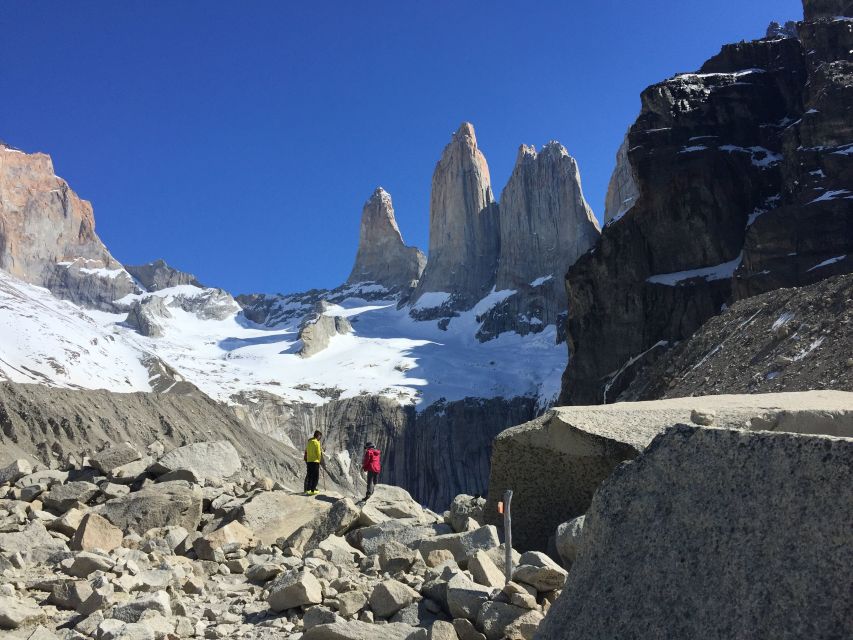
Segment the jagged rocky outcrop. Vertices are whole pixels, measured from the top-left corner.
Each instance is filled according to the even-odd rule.
[[[853,551],[850,535],[838,533],[848,530],[853,514],[853,439],[704,428],[680,424],[666,429],[637,460],[620,467],[599,489],[584,520],[578,554],[560,598],[553,604],[536,638],[543,640],[567,640],[595,638],[704,638],[712,640],[735,638],[843,638],[853,634],[853,598],[848,587]]]
[[[653,364],[643,369],[619,397],[619,401],[736,393],[759,393],[821,389],[853,390],[853,275],[842,275],[802,288],[783,288],[740,301],[707,322],[689,339],[678,345]]]
[[[125,269],[148,291],[151,292],[182,285],[191,285],[200,288],[204,287],[193,274],[180,271],[170,266],[162,258],[147,264],[133,266],[125,265]]]
[[[570,358],[561,393],[562,402],[583,404],[611,401],[629,385],[636,372],[680,341],[689,337],[707,320],[733,301],[782,287],[801,286],[853,270],[853,152],[853,115],[848,106],[853,98],[853,22],[850,18],[812,19],[845,8],[844,3],[805,3],[808,20],[798,25],[799,39],[778,37],[726,46],[696,73],[676,76],[643,91],[641,115],[629,131],[627,158],[641,193],[632,208],[606,225],[599,245],[570,268],[566,283],[569,296],[568,339]]]
[[[329,346],[332,337],[339,334],[344,335],[352,332],[352,326],[345,317],[322,314],[307,322],[302,328],[299,334],[302,345],[299,351],[301,357],[308,358],[320,352]]]
[[[127,325],[135,329],[142,335],[155,338],[163,337],[163,325],[162,321],[172,317],[162,297],[152,296],[134,302],[125,321]]]
[[[479,148],[473,126],[466,122],[461,125],[445,148],[433,174],[430,207],[429,249],[427,265],[414,295],[415,301],[428,292],[439,292],[451,294],[454,300],[452,306],[458,308],[469,308],[487,293],[493,284],[500,246],[498,212],[492,190],[489,169],[485,158]]]
[[[379,186],[364,205],[362,214],[358,249],[354,266],[346,283],[376,282],[390,290],[410,288],[421,276],[426,265],[426,257],[418,248],[405,245],[395,218],[391,195]]]
[[[487,503],[484,512],[489,523],[501,524],[496,507],[506,489],[513,489],[513,541],[520,548],[545,550],[558,525],[586,513],[599,486],[625,461],[635,459],[663,429],[678,423],[691,423],[724,428],[792,432],[853,437],[853,393],[834,391],[815,391],[802,393],[689,397],[647,402],[619,403],[605,406],[559,407],[538,419],[503,431],[494,441]],[[686,475],[684,481],[694,482],[695,478]]]
[[[604,220],[606,225],[614,219],[618,219],[631,209],[639,196],[639,190],[634,171],[628,156],[628,149],[629,141],[627,133],[617,152],[615,168],[611,176],[606,194]]]
[[[51,157],[42,153],[28,154],[0,143],[0,268],[26,282],[49,288],[54,294],[85,306],[111,309],[111,301],[138,290],[131,277],[109,252],[96,234],[92,205],[87,201],[80,199],[63,179],[55,175]]]

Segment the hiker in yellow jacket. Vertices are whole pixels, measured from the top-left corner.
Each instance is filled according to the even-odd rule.
[[[304,455],[304,459],[307,467],[304,488],[305,493],[309,495],[314,495],[320,492],[317,489],[320,472],[320,465],[323,460],[323,456],[322,447],[320,441],[322,434],[319,430],[314,432],[313,437],[308,441]]]

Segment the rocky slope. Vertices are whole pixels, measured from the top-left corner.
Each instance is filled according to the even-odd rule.
[[[736,393],[761,393],[818,389],[853,389],[853,274],[831,278],[802,288],[780,289],[740,301],[702,326],[694,335],[665,354],[660,360],[640,371],[628,388],[619,396],[619,400],[646,400],[687,396]]]
[[[187,394],[126,393],[122,394],[100,391],[54,389],[45,386],[1,383],[0,388],[0,464],[22,456],[54,468],[78,464],[87,456],[115,442],[131,442],[143,451],[152,443],[159,442],[170,448],[204,440],[218,440],[230,443],[249,466],[290,488],[301,488],[304,469],[301,448],[297,449],[252,429],[237,419],[230,409],[198,392]],[[329,467],[330,480],[334,488],[350,490],[354,487],[349,468],[344,470],[333,460]]]
[[[681,74],[643,91],[641,114],[628,133],[627,158],[617,166],[614,185],[622,185],[633,174],[639,195],[631,208],[610,218],[598,246],[571,267],[566,281],[570,299],[567,329],[571,360],[564,376],[562,401],[581,404],[611,401],[625,389],[638,369],[690,335],[727,303],[773,289],[810,284],[830,276],[851,271],[853,248],[850,210],[853,205],[853,115],[851,111],[853,19],[833,11],[849,11],[844,3],[816,4],[805,2],[807,20],[798,25],[799,38],[778,37],[726,46],[696,73]]]
[[[391,196],[379,186],[364,206],[361,220],[358,250],[354,265],[347,282],[353,284],[368,282],[375,282],[390,290],[397,289],[408,290],[419,280],[426,264],[426,258],[418,248],[405,246],[396,221]]]
[[[443,517],[422,508],[405,491],[381,484],[365,505],[334,494],[315,497],[293,494],[266,477],[251,477],[234,448],[224,442],[201,442],[165,452],[161,448],[146,456],[127,443],[114,444],[64,471],[33,467],[24,459],[0,468],[0,620],[3,637],[27,639],[74,638],[167,640],[187,637],[302,638],[306,640],[360,640],[380,636],[402,640],[472,638],[531,640],[551,603],[558,598],[567,572],[544,554],[510,552],[512,567],[506,567],[506,554],[494,526],[482,526],[483,500],[459,495]]]

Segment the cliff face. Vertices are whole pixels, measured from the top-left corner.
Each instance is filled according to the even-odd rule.
[[[627,157],[640,193],[633,207],[606,225],[599,245],[570,268],[566,283],[569,297],[568,337],[570,360],[563,382],[562,402],[587,405],[615,399],[640,368],[694,331],[731,301],[784,286],[801,286],[853,269],[853,229],[850,216],[853,179],[853,125],[851,67],[853,22],[847,18],[800,23],[799,38],[774,38],[726,46],[696,74],[682,74],[643,91],[641,115],[629,131]],[[806,15],[814,15],[816,3],[806,3]]]
[[[616,165],[611,177],[606,194],[604,220],[606,225],[614,219],[618,219],[633,207],[639,195],[639,189],[637,184],[634,170],[630,163],[628,156],[628,149],[629,143],[627,134],[617,153]]]
[[[26,282],[46,287],[59,296],[88,306],[109,308],[103,301],[111,301],[137,290],[133,280],[108,251],[96,234],[92,205],[77,196],[63,179],[55,175],[52,162],[48,155],[40,153],[28,154],[0,144],[0,268]]]
[[[469,308],[493,286],[499,251],[498,210],[493,196],[488,165],[478,146],[473,126],[469,123],[463,123],[446,146],[433,174],[430,208],[429,251],[428,261],[414,298],[419,299],[425,292],[440,292],[452,294],[456,308]]]
[[[354,266],[347,282],[353,283],[375,282],[389,289],[409,288],[420,278],[426,264],[426,257],[419,249],[405,245],[396,221],[390,193],[379,187],[365,204],[362,215],[358,250]]]
[[[362,490],[363,480],[360,474],[361,454],[366,443],[373,442],[382,452],[381,482],[404,487],[420,503],[436,509],[445,509],[454,496],[462,492],[485,495],[488,485],[492,442],[495,436],[506,428],[532,419],[537,412],[535,399],[522,397],[506,400],[502,398],[485,399],[471,398],[457,401],[435,403],[422,412],[416,412],[413,407],[403,407],[392,399],[374,396],[366,396],[332,401],[320,406],[289,403],[269,394],[255,394],[238,398],[237,414],[246,424],[300,450],[315,429],[322,431],[327,454],[349,479],[340,481]]]

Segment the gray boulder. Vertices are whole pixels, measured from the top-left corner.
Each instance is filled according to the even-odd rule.
[[[304,633],[301,640],[375,640],[380,637],[384,640],[426,640],[426,631],[401,623],[391,623],[378,626],[365,622],[352,620],[354,621],[343,621],[315,626]]]
[[[323,599],[322,587],[317,579],[310,572],[289,571],[278,576],[268,587],[269,593],[267,601],[272,611],[279,612],[296,607],[321,603]]]
[[[208,480],[220,480],[231,476],[241,469],[241,461],[239,455],[233,445],[226,441],[217,441],[213,442],[199,442],[183,446],[169,452],[160,458],[156,465],[156,471],[164,473],[180,470],[188,470],[193,472],[198,478]]]
[[[849,569],[853,564],[853,538],[848,534],[853,517],[853,439],[764,432],[755,432],[677,425],[658,436],[639,459],[618,469],[599,489],[586,516],[583,547],[560,596],[552,606],[537,636],[543,640],[634,637],[729,638],[836,638],[853,636],[853,593],[849,588]]]
[[[478,551],[485,551],[499,546],[500,542],[496,527],[489,525],[469,532],[448,534],[422,540],[417,547],[425,558],[430,551],[444,549],[451,552],[457,562],[462,563],[467,562],[468,557]]]
[[[411,547],[417,547],[422,540],[430,538],[449,534],[451,530],[449,526],[441,524],[429,525],[412,525],[405,522],[394,520],[390,520],[371,526],[353,530],[346,535],[347,542],[369,555],[378,553],[381,545],[392,541],[396,541]]]
[[[533,551],[522,554],[519,565],[513,573],[513,581],[525,583],[534,587],[540,592],[551,591],[562,588],[568,572],[543,553]]]
[[[202,491],[197,487],[191,487],[181,481],[147,486],[136,492],[108,501],[95,509],[113,524],[126,532],[133,530],[140,534],[157,527],[179,526],[189,531],[196,531],[201,520],[202,506]]]
[[[46,615],[44,611],[33,603],[24,602],[10,597],[0,596],[0,629],[16,629],[23,626],[27,626],[35,624],[45,619]]]
[[[450,517],[450,524],[455,532],[462,532],[466,531],[467,522],[470,517],[480,525],[484,524],[484,508],[487,501],[483,498],[479,498],[464,494],[460,494],[453,499],[449,509]]]
[[[556,532],[556,545],[557,551],[565,567],[569,568],[576,559],[582,534],[585,516],[580,516],[569,521],[559,525]]]
[[[172,616],[171,599],[166,591],[158,591],[153,593],[147,593],[138,597],[126,603],[114,607],[111,613],[112,618],[128,623],[134,623],[139,622],[141,617],[147,612],[152,611],[167,617]]]
[[[532,613],[537,613],[524,608],[501,602],[486,602],[480,609],[477,616],[476,626],[482,631],[488,640],[500,640],[506,636],[506,629],[523,616],[528,616]],[[541,619],[541,613],[538,618]]]
[[[369,598],[370,606],[374,613],[379,616],[385,618],[390,617],[400,610],[421,598],[420,594],[407,585],[393,579],[389,579],[382,582],[375,586]]]
[[[42,494],[40,498],[47,508],[63,513],[69,509],[76,503],[80,503],[85,504],[98,495],[99,489],[96,485],[89,482],[81,481],[55,485],[47,492]]]
[[[494,590],[489,587],[478,584],[472,581],[462,572],[453,576],[447,583],[447,603],[450,614],[455,618],[465,618],[475,622],[481,606],[488,601]]]
[[[32,473],[32,466],[28,460],[24,459],[16,459],[0,470],[0,485],[7,483],[13,483],[23,477]]]

